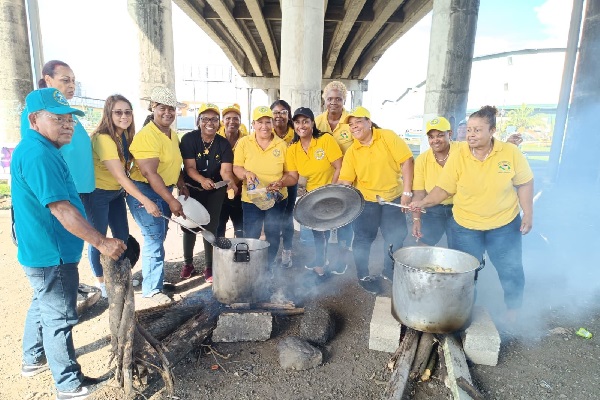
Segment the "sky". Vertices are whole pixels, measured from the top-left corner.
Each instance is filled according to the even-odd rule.
[[[74,70],[77,80],[82,82],[85,96],[102,99],[113,93],[118,92],[132,99],[142,97],[147,94],[140,95],[137,82],[139,71],[136,29],[127,11],[127,2],[120,0],[39,0],[40,20],[43,43],[44,60],[59,59],[69,63]],[[566,0],[481,0],[475,49],[475,56],[532,47],[565,47],[570,14],[571,1]],[[431,13],[421,21],[389,49],[367,77],[370,90],[364,94],[364,106],[379,106],[385,99],[396,99],[405,89],[423,81],[426,77]],[[218,46],[203,33],[177,6],[173,4],[173,31],[175,46],[175,64],[176,88],[179,97],[190,99],[194,94],[207,90],[197,83],[182,81],[190,78],[190,67],[209,64],[217,71],[229,71],[231,65]],[[245,91],[230,92],[235,101],[245,100]],[[398,74],[398,63],[402,66]]]

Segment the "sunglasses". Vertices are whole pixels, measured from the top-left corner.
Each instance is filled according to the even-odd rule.
[[[131,116],[132,116],[132,110],[128,110],[130,109],[126,110],[112,110],[112,114],[113,112],[116,116],[121,117],[124,115],[128,117]]]

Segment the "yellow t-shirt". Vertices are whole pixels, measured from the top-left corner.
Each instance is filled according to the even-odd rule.
[[[249,135],[249,134],[246,127],[242,124],[241,123],[239,130],[239,135],[238,140],[235,144],[232,149],[235,153],[235,148],[236,148],[239,141],[242,138]],[[216,133],[223,137],[227,139],[225,132],[225,128],[222,124],[220,128]]]
[[[181,171],[183,160],[179,148],[179,139],[177,133],[171,129],[171,138],[167,137],[152,121],[145,126],[135,135],[129,150],[134,158],[134,164],[131,171],[131,179],[137,181],[148,183],[147,179],[142,175],[137,165],[136,160],[158,158],[159,160],[157,171],[162,178],[166,186],[171,186],[177,183]]]
[[[105,166],[103,161],[114,160],[120,160],[118,153],[117,145],[109,135],[100,133],[92,136],[92,150],[95,178],[95,187],[104,190],[120,190],[121,186],[118,182]],[[125,169],[124,159],[121,163]]]
[[[315,123],[318,129],[322,132],[327,132],[331,134],[334,138],[340,147],[344,155],[348,149],[352,144],[354,139],[350,131],[349,125],[340,122],[333,131],[329,125],[328,118],[328,111],[326,111],[315,118]],[[344,108],[340,121],[344,120],[348,113]]]
[[[403,189],[401,175],[401,164],[410,159],[413,155],[405,141],[390,130],[373,128],[373,140],[370,145],[362,145],[358,140],[354,140],[353,144],[345,153],[340,174],[339,180],[353,182],[354,186],[361,192],[366,201],[377,202],[376,195],[380,196],[387,201],[391,201],[401,196]]]
[[[415,161],[413,183],[412,190],[425,190],[428,194],[435,187],[443,168],[435,159],[435,156],[431,148],[418,156]],[[450,142],[450,153],[458,151],[459,146],[459,142]],[[440,204],[448,205],[453,203],[452,197],[449,198],[445,200]]]
[[[254,173],[257,177],[260,183],[265,186],[280,179],[287,170],[285,163],[286,154],[288,146],[283,140],[275,136],[267,148],[264,150],[259,146],[254,135],[250,135],[242,138],[238,141],[234,155],[234,166],[240,166]],[[247,193],[247,182],[244,180],[242,188],[242,201],[251,203]],[[287,188],[283,188],[281,192],[286,199],[287,197]]]
[[[519,149],[512,144],[494,140],[494,147],[487,159],[482,162],[473,156],[467,142],[459,142],[459,151],[451,154],[436,184],[450,194],[454,194],[453,214],[457,223],[465,228],[477,230],[489,230],[504,226],[512,221],[519,212],[520,208],[515,186],[524,184],[533,179],[533,174],[525,157]]]
[[[289,146],[291,143],[294,137],[294,130],[292,127],[288,127],[288,129],[285,136],[282,138],[286,143]],[[279,137],[276,132],[274,128],[273,130],[273,134],[277,137]]]
[[[289,171],[298,171],[299,175],[307,178],[306,190],[311,191],[320,187],[331,183],[335,170],[331,163],[343,157],[340,147],[331,135],[325,134],[316,139],[312,138],[307,153],[302,147],[300,141],[293,144],[288,148],[286,159],[287,167]]]

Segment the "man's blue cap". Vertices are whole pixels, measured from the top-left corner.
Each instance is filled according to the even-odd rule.
[[[66,114],[74,114],[80,116],[85,116],[84,112],[70,106],[67,100],[61,92],[54,88],[43,88],[41,89],[35,90],[28,94],[25,99],[28,113],[32,113],[43,110],[59,115]]]

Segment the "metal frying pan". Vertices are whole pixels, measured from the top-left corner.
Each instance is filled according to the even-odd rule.
[[[294,217],[298,223],[314,230],[323,231],[339,228],[352,222],[362,213],[365,203],[363,196],[358,190],[351,186],[335,184],[331,184],[323,186],[308,193],[300,198],[296,204],[294,210]]]

